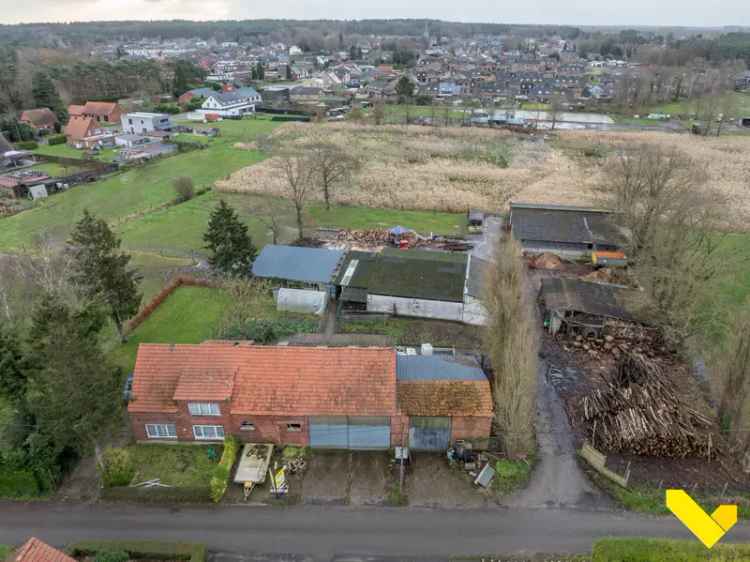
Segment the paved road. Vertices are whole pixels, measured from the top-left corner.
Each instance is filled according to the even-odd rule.
[[[613,512],[546,509],[471,510],[359,509],[309,506],[286,508],[239,507],[170,509],[162,507],[90,504],[53,504],[41,502],[26,504],[0,503],[0,543],[18,544],[31,534],[58,547],[79,539],[155,539],[205,542],[211,550],[244,554],[278,554],[303,555],[315,560],[337,560],[370,556],[416,557],[435,560],[457,555],[545,552],[588,552],[593,541],[604,536],[643,536],[689,538],[689,534],[674,518],[653,518]],[[750,524],[741,524],[730,532],[729,540],[750,541]]]

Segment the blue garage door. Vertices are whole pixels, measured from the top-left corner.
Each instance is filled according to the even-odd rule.
[[[310,419],[310,434],[309,432],[310,446],[313,448],[328,449],[348,449],[348,425],[347,416],[339,417],[329,416],[327,417],[316,417]]]
[[[409,443],[409,447],[414,450],[431,451],[444,451],[449,448],[451,432],[450,418],[446,417],[410,417]]]
[[[357,417],[330,416],[326,417],[313,417],[310,421],[310,447],[321,449],[349,449],[372,450],[388,449],[390,445],[390,421],[388,417]]]
[[[348,434],[349,442],[349,448],[353,449],[368,450],[375,450],[388,449],[390,446],[390,421],[388,417],[349,417],[349,430]]]

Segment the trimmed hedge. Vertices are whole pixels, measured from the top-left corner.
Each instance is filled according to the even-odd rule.
[[[100,493],[100,498],[105,501],[121,502],[152,503],[156,504],[163,503],[207,503],[212,501],[212,489],[208,486],[184,487],[176,487],[164,488],[160,487],[150,488],[120,486],[122,487],[103,488]]]
[[[38,143],[34,141],[21,141],[15,143],[15,147],[20,150],[34,150],[38,148]]]
[[[165,542],[144,540],[140,541],[134,540],[113,540],[109,541],[83,541],[72,544],[65,551],[72,557],[96,556],[99,552],[124,551],[133,559],[162,560],[183,560],[191,562],[207,562],[207,549],[204,544],[181,542]]]
[[[224,444],[224,448],[220,462],[214,470],[214,474],[210,482],[211,498],[213,502],[217,503],[221,501],[228,487],[232,469],[240,448],[240,441],[234,436],[225,437]]]
[[[47,141],[50,146],[58,145],[63,144],[67,141],[65,135],[59,134],[61,135],[53,135],[48,137]]]

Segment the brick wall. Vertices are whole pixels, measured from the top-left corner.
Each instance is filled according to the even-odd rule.
[[[452,442],[463,439],[468,441],[483,439],[488,439],[490,435],[492,422],[492,417],[453,417],[451,426],[452,430],[451,438]]]
[[[287,445],[306,446],[309,442],[309,419],[304,416],[264,416],[242,415],[232,415],[229,427],[232,434],[238,437],[243,442],[266,442]],[[252,423],[256,429],[251,431],[241,429],[241,424],[246,421]],[[287,424],[301,424],[301,431],[291,431],[287,429]]]
[[[171,423],[177,424],[177,414],[149,413],[131,413],[130,417],[133,434],[136,441],[143,441],[148,440],[145,430],[145,424],[150,423],[166,424]]]

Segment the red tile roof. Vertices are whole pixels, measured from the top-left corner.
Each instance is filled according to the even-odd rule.
[[[20,122],[26,123],[34,127],[41,128],[53,128],[55,124],[58,121],[56,115],[48,108],[39,108],[37,109],[26,110],[22,112],[19,118]]]
[[[74,116],[79,116],[83,115],[85,107],[84,105],[69,105],[68,108],[68,112],[69,116],[73,117]]]
[[[33,537],[17,550],[12,559],[15,562],[77,562],[62,552]]]
[[[70,119],[70,120],[64,131],[65,136],[73,140],[80,140],[91,135],[95,124],[92,117],[75,117]]]
[[[229,373],[235,373],[231,399],[231,412],[236,414],[277,415],[390,415],[396,414],[396,354],[392,348],[339,348],[259,346],[221,342],[209,342],[197,345],[140,344],[134,373],[133,398],[128,407],[129,412],[173,412],[177,410],[174,398],[188,396],[190,400],[220,400],[228,388]],[[205,385],[205,395],[200,392],[201,383]]]
[[[118,104],[114,102],[96,102],[88,101],[84,107],[83,113],[87,115],[108,116],[115,112],[118,108]]]
[[[489,381],[480,381],[428,380],[430,381],[398,381],[398,402],[401,410],[404,414],[414,416],[493,416],[493,401]]]

